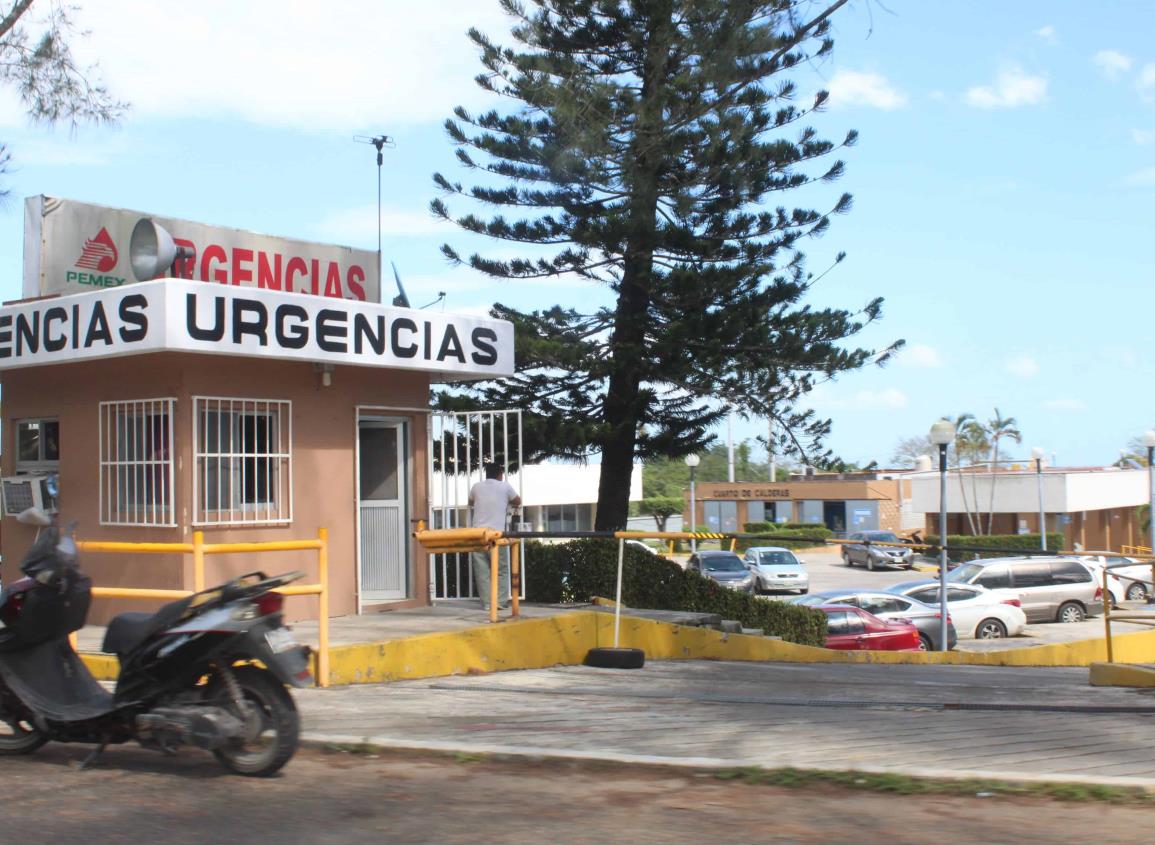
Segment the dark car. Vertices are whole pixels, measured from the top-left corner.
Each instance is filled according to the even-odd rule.
[[[922,650],[941,650],[941,616],[938,609],[908,597],[880,591],[844,589],[840,590],[827,590],[789,599],[792,603],[815,607],[834,604],[858,607],[884,620],[901,619],[911,622],[918,629]],[[948,614],[947,635],[947,649],[954,648],[957,642],[957,632]]]
[[[725,587],[744,592],[752,593],[754,589],[755,576],[740,557],[735,553],[727,551],[700,551],[691,555],[686,569],[695,571]]]
[[[844,563],[848,566],[859,564],[864,566],[869,570],[886,567],[911,568],[914,560],[913,549],[899,545],[905,542],[892,531],[886,530],[870,530],[852,533],[847,538],[848,543],[842,546],[842,556]],[[889,545],[875,545],[882,543]]]
[[[827,632],[825,648],[841,650],[891,650],[910,651],[921,650],[919,634],[912,624],[904,620],[884,620],[856,607],[844,605],[827,605],[818,608],[827,614]]]

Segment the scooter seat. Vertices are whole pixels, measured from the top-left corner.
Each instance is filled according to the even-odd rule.
[[[128,654],[155,633],[174,624],[186,612],[191,600],[187,598],[164,605],[154,614],[143,612],[128,612],[117,615],[109,622],[101,651],[122,655]]]

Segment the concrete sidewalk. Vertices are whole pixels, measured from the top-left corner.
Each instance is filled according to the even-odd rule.
[[[1155,696],[1152,691],[1088,687],[1086,669],[997,667],[744,663],[705,661],[659,661],[633,672],[571,667],[297,691],[305,738],[316,743],[371,743],[392,748],[715,767],[757,766],[893,772],[922,776],[1090,782],[1155,788]]]

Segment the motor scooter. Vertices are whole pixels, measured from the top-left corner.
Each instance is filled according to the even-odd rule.
[[[287,687],[310,685],[309,647],[297,644],[283,623],[283,595],[273,591],[303,576],[299,571],[271,578],[258,571],[165,605],[155,613],[127,612],[111,619],[102,649],[119,657],[120,671],[112,693],[97,681],[70,645],[69,634],[84,626],[91,600],[91,580],[79,570],[72,525],[63,533],[44,512],[31,508],[17,517],[20,522],[40,526],[37,538],[21,565],[22,578],[5,584],[0,597],[0,755],[28,754],[49,741],[96,744],[83,766],[93,765],[108,745],[132,741],[171,754],[183,745],[209,750],[224,767],[241,775],[269,776],[286,764],[298,748],[299,716]]]

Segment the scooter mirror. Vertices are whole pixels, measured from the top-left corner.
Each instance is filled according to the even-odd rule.
[[[23,524],[34,525],[40,527],[45,527],[51,525],[51,518],[41,509],[34,507],[30,507],[17,515],[17,521]]]

